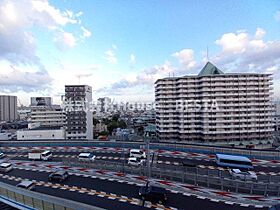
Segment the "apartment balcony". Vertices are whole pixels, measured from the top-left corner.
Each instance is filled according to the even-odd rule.
[[[219,106],[219,108],[215,110],[215,112],[219,114],[219,113],[226,112],[233,112],[237,114],[247,112],[257,112],[257,113],[261,111],[271,111],[275,110],[271,107],[267,107],[253,108],[243,108],[237,107],[233,108],[229,107],[232,109],[223,109],[223,108]],[[214,111],[211,110],[208,111],[207,109],[202,111],[204,112],[202,113],[210,113]]]
[[[159,95],[161,96],[157,96],[157,99],[174,99],[179,97],[175,95],[169,96],[165,96]]]
[[[201,130],[197,131],[199,130],[187,130],[183,129],[178,131],[180,132],[178,133],[183,134],[199,134],[203,132]]]
[[[173,124],[179,122],[179,120],[173,119],[162,119],[160,120],[156,120],[157,123],[172,123]]]
[[[184,129],[189,128],[190,129],[201,128],[204,126],[200,125],[194,125],[194,123],[190,123],[192,124],[190,125],[182,124],[184,125],[181,124],[177,127],[180,129]]]
[[[209,120],[205,118],[204,117],[202,121],[204,125],[205,124],[213,123],[213,122],[220,125],[220,124],[231,123],[231,124],[234,123],[248,123],[248,122],[252,123],[256,123],[261,121],[264,122],[264,121],[267,122],[271,121],[268,119],[264,120],[265,119],[239,119],[241,120],[237,119],[225,120],[217,118],[215,121]]]
[[[217,118],[215,119],[220,118],[233,117],[237,115],[237,116],[242,117],[257,117],[257,118],[261,117],[270,116],[271,118],[272,114],[273,113],[249,113],[251,114],[243,113],[232,113],[232,112],[227,114],[223,114],[219,113],[221,114],[214,116]]]
[[[163,86],[168,85],[172,85],[176,84],[176,81],[175,80],[169,81],[171,80],[160,80],[156,82],[156,86],[158,86],[162,85]]]
[[[246,102],[248,101],[252,102],[250,101],[256,101],[256,103],[259,103],[259,101],[270,101],[270,98],[268,97],[262,98],[264,97],[246,97],[248,96],[240,97],[230,97],[230,98],[226,96],[225,98],[219,98],[215,100],[222,102],[237,101],[243,102],[246,101]],[[269,103],[271,102],[266,102]]]
[[[196,84],[189,84],[185,85],[177,85],[177,88],[189,89],[193,88],[197,88],[199,86]]]
[[[167,110],[157,110],[157,113],[161,114],[162,113],[178,113],[178,110],[174,109],[175,110],[169,110],[171,109]]]
[[[169,133],[173,133],[177,134],[178,133],[178,129],[159,129],[156,131],[161,133],[161,134],[165,133],[165,134]]]

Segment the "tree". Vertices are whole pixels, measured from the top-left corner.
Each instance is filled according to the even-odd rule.
[[[116,121],[117,122],[118,121],[120,116],[118,115],[120,114],[115,114],[114,116],[113,114],[112,121]]]
[[[118,123],[118,127],[123,128],[121,129],[127,128],[127,125],[125,121],[124,120],[120,120]]]
[[[114,121],[110,122],[107,126],[107,130],[109,131],[110,135],[114,129],[118,128],[118,122]]]
[[[101,131],[99,134],[99,135],[106,136],[110,133],[107,131]]]
[[[97,123],[98,125],[99,122],[100,121],[94,118],[93,119],[93,124],[95,127]]]

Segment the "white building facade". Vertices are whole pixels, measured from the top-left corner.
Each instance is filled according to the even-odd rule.
[[[60,140],[65,139],[65,129],[61,128],[62,129],[58,129],[38,130],[23,130],[17,131],[17,140],[53,140],[58,139]]]
[[[65,124],[66,117],[65,113],[59,105],[53,105],[51,106],[32,106],[31,109],[31,113],[30,117],[28,121],[31,124],[39,124],[39,127],[50,127],[48,128],[55,127],[63,127]]]
[[[249,144],[255,141],[266,141],[272,139],[273,130],[272,82],[272,76],[268,74],[246,73],[224,73],[212,64],[209,61],[197,76],[171,77],[157,80],[155,84],[156,112],[157,137],[162,141],[191,142],[206,142],[210,143],[221,142],[246,142]]]

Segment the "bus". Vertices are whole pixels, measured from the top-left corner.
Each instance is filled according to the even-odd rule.
[[[244,156],[224,155],[226,154],[216,154],[216,158],[215,160],[217,165],[220,166],[225,167],[238,168],[249,169],[253,169],[253,167],[252,163],[250,159]]]

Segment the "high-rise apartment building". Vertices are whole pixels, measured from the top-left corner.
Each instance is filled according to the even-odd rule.
[[[66,133],[66,139],[93,139],[93,116],[90,104],[92,104],[92,87],[87,85],[65,85],[65,98],[66,124],[67,128]]]
[[[235,141],[250,142],[255,140],[259,141],[271,139],[273,131],[273,109],[271,97],[272,91],[272,75],[268,74],[248,73],[224,73],[212,64],[208,62],[197,76],[170,77],[157,80],[155,84],[156,112],[156,116],[157,136],[163,141],[202,142],[224,142],[229,143]]]
[[[1,95],[0,96],[0,122],[3,121],[13,121],[17,119],[17,96]]]

